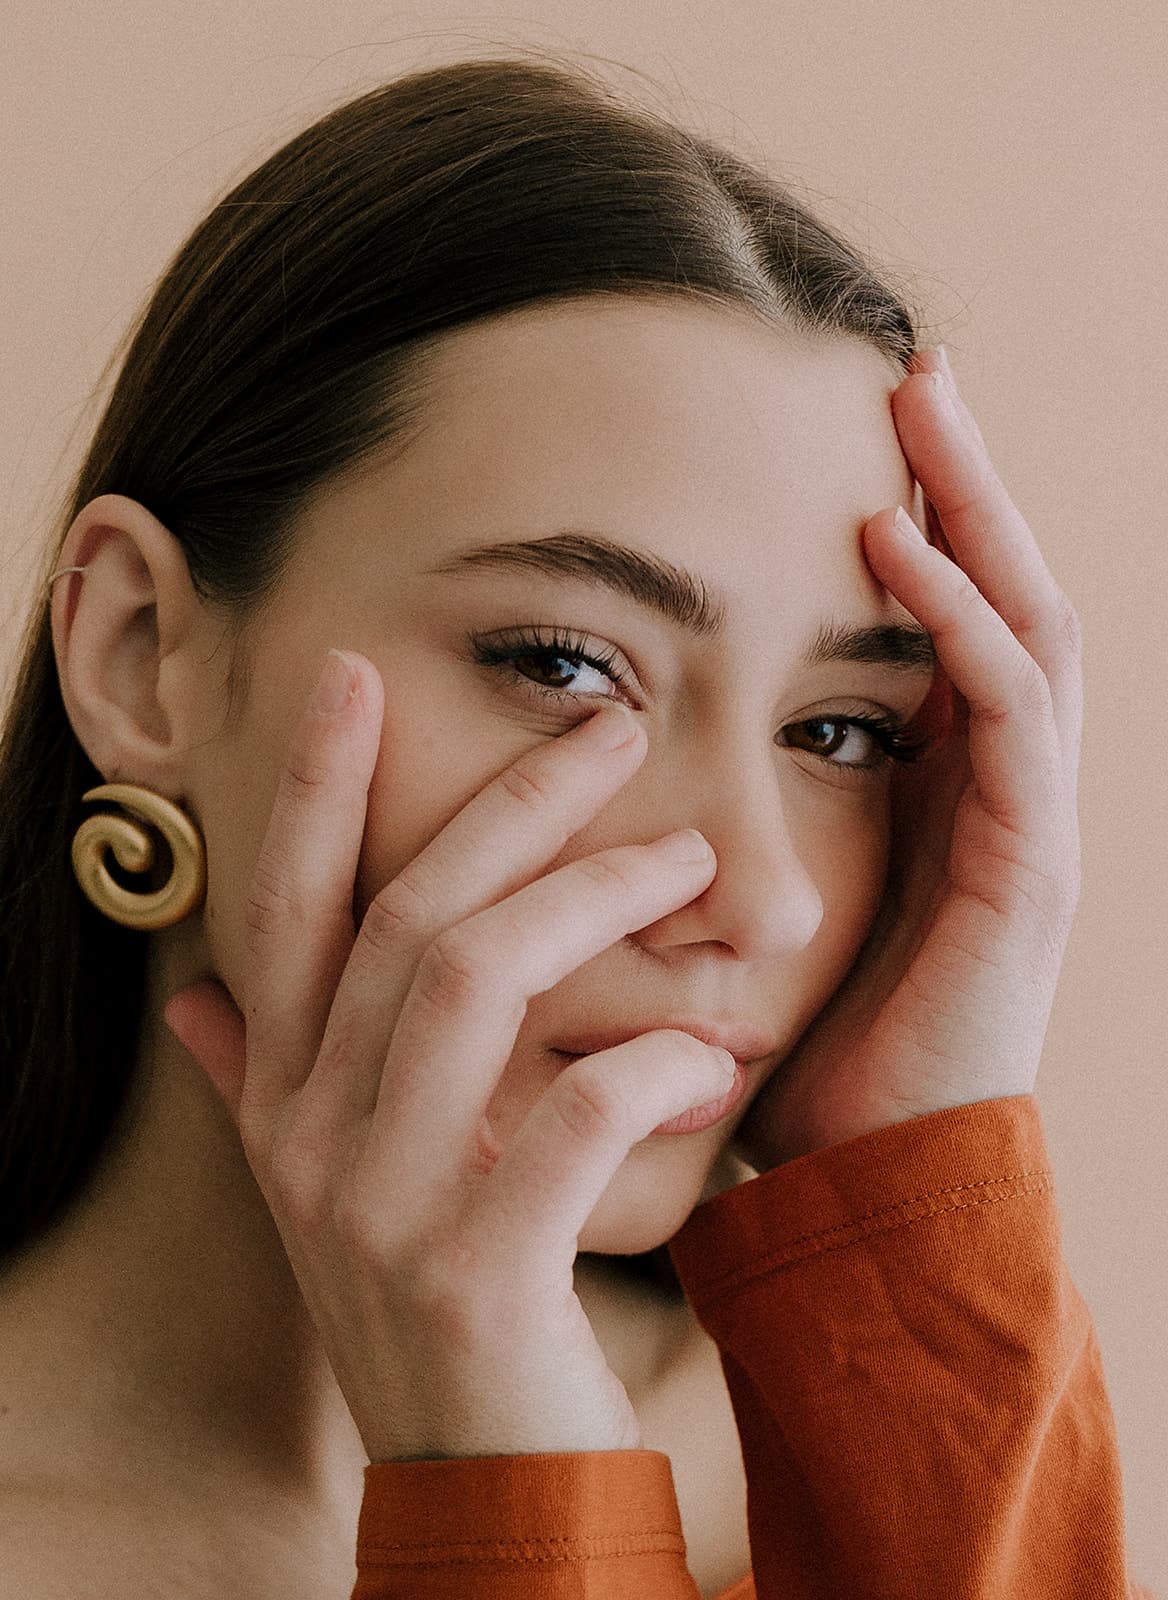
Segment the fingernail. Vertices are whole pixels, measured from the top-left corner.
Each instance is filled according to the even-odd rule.
[[[957,386],[943,346],[938,346],[937,350],[943,367],[935,376],[938,399],[975,443],[984,448],[985,441],[978,425]]]
[[[722,1075],[728,1086],[735,1081],[737,1074],[737,1062],[734,1056],[728,1051],[720,1047],[713,1047],[717,1063]]]
[[[356,679],[351,660],[344,652],[330,648],[313,698],[312,707],[318,714],[331,715],[340,712],[351,702],[356,690]]]
[[[898,506],[896,512],[893,523],[893,530],[899,537],[907,542],[928,543],[924,535],[903,507]]]
[[[590,738],[597,749],[614,750],[631,744],[637,736],[637,724],[629,708],[618,702],[610,707],[605,707],[588,719],[586,726],[588,730],[586,737]]]
[[[957,392],[951,378],[946,376],[943,372],[938,371],[930,374],[930,379],[936,399],[940,405],[949,416],[959,420],[958,399]]]
[[[669,836],[658,842],[658,847],[663,855],[674,860],[684,862],[699,862],[708,860],[713,854],[711,847],[699,831],[691,828]]]

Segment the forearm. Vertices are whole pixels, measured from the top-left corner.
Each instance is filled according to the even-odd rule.
[[[1136,1593],[1125,1567],[1120,1460],[1094,1327],[1062,1259],[1052,1177],[1035,1099],[1021,1096],[956,1108],[820,1151],[728,1192],[696,1211],[671,1247],[678,1272],[703,1324],[719,1344],[751,1486],[749,1527],[759,1600],[846,1596],[853,1600],[1042,1600],[1127,1600]]]

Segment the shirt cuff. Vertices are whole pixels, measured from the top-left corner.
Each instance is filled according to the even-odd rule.
[[[669,1456],[654,1450],[613,1450],[377,1463],[367,1465],[357,1540],[357,1566],[445,1567],[455,1594],[459,1566],[490,1564],[529,1566],[648,1559],[647,1572],[659,1573],[661,1557],[671,1558],[685,1574],[685,1546]]]
[[[940,1213],[1053,1190],[1054,1181],[1036,1096],[1023,1094],[947,1108],[808,1153],[715,1196],[695,1208],[667,1248],[696,1314],[718,1303],[756,1279],[811,1256],[845,1248],[875,1234],[886,1233]]]

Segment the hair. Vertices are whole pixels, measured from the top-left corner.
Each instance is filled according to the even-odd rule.
[[[415,71],[340,105],[290,140],[214,204],[177,253],[111,359],[126,354],[84,459],[64,495],[42,574],[47,579],[73,520],[94,497],[114,492],[143,503],[180,542],[199,599],[222,608],[235,640],[228,678],[232,698],[248,681],[242,631],[280,584],[308,498],[386,449],[402,449],[419,419],[425,352],[443,332],[519,306],[589,295],[682,296],[757,314],[775,326],[868,341],[904,372],[917,344],[912,314],[861,255],[762,170],[657,112],[627,102],[593,73],[546,58],[465,61]],[[0,747],[0,1257],[27,1246],[59,1219],[86,1188],[129,1105],[144,1004],[148,937],[103,918],[77,888],[70,851],[86,790],[104,781],[74,734],[63,704],[44,590],[24,630]],[[662,1247],[639,1259],[676,1285]]]

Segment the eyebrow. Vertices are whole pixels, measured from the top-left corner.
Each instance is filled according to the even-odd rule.
[[[531,570],[604,587],[664,616],[668,621],[704,641],[716,641],[724,635],[727,609],[725,599],[693,574],[657,556],[635,550],[597,534],[569,530],[531,540],[499,542],[468,547],[425,571],[431,575],[466,575],[475,571],[508,569]],[[890,624],[855,626],[823,622],[805,657],[804,666],[813,667],[838,662],[889,667],[908,672],[933,672],[937,658],[931,635],[919,625]]]

